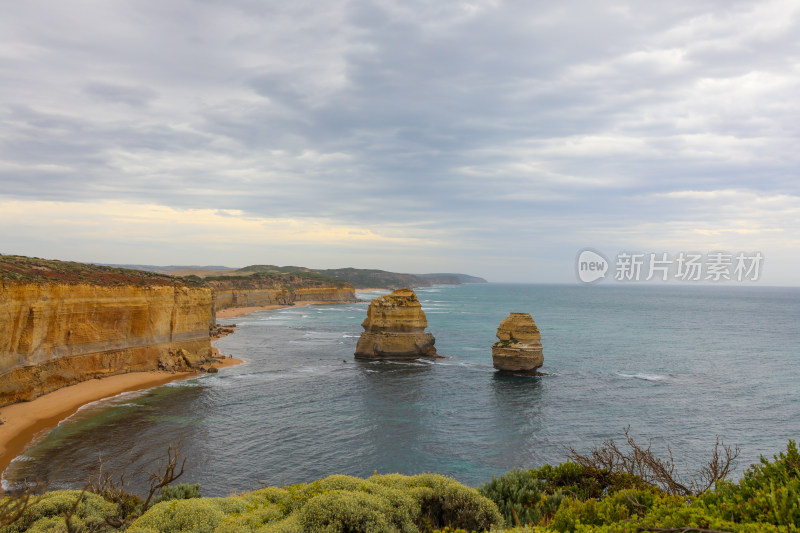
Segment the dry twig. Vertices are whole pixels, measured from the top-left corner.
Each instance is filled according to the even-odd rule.
[[[150,487],[148,495],[143,504],[142,513],[146,512],[149,506],[151,500],[157,491],[170,484],[183,475],[186,460],[185,456],[180,464],[180,470],[176,473],[182,452],[183,443],[180,442],[174,445],[170,444],[167,451],[167,460],[166,464],[159,462],[157,470],[150,473]]]
[[[718,436],[709,463],[699,470],[689,483],[684,483],[676,472],[673,451],[667,446],[667,459],[658,458],[651,449],[652,439],[646,447],[638,445],[630,434],[630,425],[624,429],[628,449],[621,449],[613,439],[606,440],[600,447],[593,448],[588,455],[582,455],[573,448],[569,448],[568,455],[569,459],[587,469],[607,470],[611,472],[621,472],[637,476],[646,483],[660,488],[669,494],[685,496],[698,495],[713,487],[716,482],[725,479],[735,465],[735,460],[740,452],[739,448],[725,445]]]

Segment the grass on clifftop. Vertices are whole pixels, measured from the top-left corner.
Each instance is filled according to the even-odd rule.
[[[348,282],[309,271],[292,271],[290,272],[254,272],[248,275],[228,275],[210,276],[202,278],[202,281],[209,282],[222,282],[241,283],[247,281],[260,281],[273,282],[277,285],[290,284],[320,286],[325,285],[337,287],[352,287]],[[198,276],[188,276],[183,279],[201,280]]]
[[[192,285],[203,285],[189,280],[183,280],[167,275],[144,271],[88,264],[11,255],[0,255],[0,280],[18,282],[35,283],[95,284],[104,286],[127,285],[150,286],[154,285],[171,286]]]
[[[134,513],[121,529],[137,533],[219,533],[318,532],[365,533],[433,531],[466,533],[471,531],[544,532],[792,532],[800,530],[800,458],[795,441],[790,441],[785,452],[750,467],[738,483],[719,479],[712,486],[695,495],[660,483],[676,474],[668,470],[666,478],[650,479],[625,471],[638,466],[619,464],[611,469],[600,469],[577,462],[510,472],[475,490],[436,473],[408,476],[396,474],[376,475],[366,479],[337,475],[307,484],[265,488],[256,491],[222,498],[201,498],[195,486],[183,485],[165,490],[159,502],[139,516]],[[106,518],[120,515],[118,505],[93,492],[57,491],[36,498],[14,522],[2,528],[0,532],[91,531],[115,531]],[[585,457],[603,460],[593,453],[610,449],[606,444]],[[11,498],[3,499],[0,508],[8,507]],[[683,486],[690,493],[692,483]]]

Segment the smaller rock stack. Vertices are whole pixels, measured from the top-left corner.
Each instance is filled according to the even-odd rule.
[[[492,347],[492,356],[494,368],[504,372],[509,372],[534,375],[538,374],[537,369],[543,365],[543,355],[540,332],[529,313],[509,313],[511,314],[500,323],[496,335],[499,340]]]
[[[369,306],[366,319],[362,324],[364,331],[359,338],[355,353],[356,358],[374,359],[379,358],[414,358],[422,356],[434,357],[437,355],[434,345],[435,340],[432,334],[424,331],[427,326],[427,320],[415,292],[409,289],[398,289],[389,294],[373,299]]]

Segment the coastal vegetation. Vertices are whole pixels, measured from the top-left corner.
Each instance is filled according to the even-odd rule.
[[[299,266],[252,265],[238,269],[214,270],[192,269],[176,270],[171,273],[178,276],[192,276],[196,278],[211,281],[229,280],[235,278],[258,276],[284,276],[289,275],[309,279],[330,281],[334,280],[344,283],[352,284],[355,288],[373,288],[394,289],[408,287],[424,287],[438,284],[451,285],[456,285],[464,283],[487,283],[483,278],[462,274],[451,274],[447,273],[433,274],[411,274],[391,272],[375,269],[346,268],[330,269],[315,269]]]
[[[199,279],[178,279],[172,276],[144,271],[82,263],[34,258],[22,256],[0,254],[0,282],[16,283],[20,284],[27,283],[40,284],[44,283],[75,284],[95,284],[103,286],[133,285],[138,286],[161,286],[202,285]]]
[[[727,480],[738,451],[717,441],[707,466],[685,480],[675,472],[672,456],[661,460],[647,447],[638,445],[626,432],[627,447],[608,441],[584,455],[571,449],[567,463],[526,470],[514,470],[474,490],[440,474],[401,475],[377,474],[365,479],[337,474],[314,482],[267,488],[221,498],[202,498],[197,485],[164,485],[179,478],[182,468],[173,449],[165,466],[153,475],[153,484],[161,493],[156,499],[152,489],[146,501],[106,484],[89,484],[84,490],[56,491],[37,495],[29,491],[0,501],[0,532],[79,532],[124,530],[137,533],[205,532],[210,533],[267,532],[433,532],[466,533],[473,531],[542,532],[788,532],[800,530],[800,454],[794,441],[789,442],[785,451],[748,468],[737,482]]]

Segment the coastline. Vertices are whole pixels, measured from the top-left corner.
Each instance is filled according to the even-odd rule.
[[[77,412],[83,405],[128,392],[139,391],[163,385],[175,381],[189,379],[202,375],[200,372],[186,372],[172,373],[164,371],[150,371],[146,372],[133,372],[96,379],[91,379],[48,393],[29,402],[22,402],[0,408],[0,418],[3,422],[0,426],[0,476],[5,471],[13,460],[24,452],[37,436],[56,427],[60,422]],[[268,306],[227,308],[217,313],[217,318],[227,319],[245,315],[257,311],[278,309],[332,303],[324,301],[299,301],[294,306],[277,304]],[[220,354],[217,348],[212,346],[214,356],[220,358],[217,363],[210,365],[220,369],[241,364],[245,361]],[[0,489],[0,496],[4,492]]]
[[[81,407],[89,403],[118,395],[123,393],[148,389],[176,381],[194,378],[202,374],[198,372],[171,373],[164,371],[151,371],[147,372],[133,372],[96,379],[92,379],[59,389],[30,401],[13,404],[0,409],[0,419],[4,422],[0,427],[0,475],[7,469],[11,462],[23,452],[39,434],[54,428],[63,420],[75,413]],[[227,357],[212,366],[222,368],[241,364],[243,360]]]
[[[373,292],[390,292],[394,289],[380,288],[358,288],[354,290],[356,294],[362,293]]]
[[[265,306],[237,307],[231,307],[216,312],[216,319],[225,319],[237,317],[249,314],[253,312],[296,307],[301,307],[320,304],[338,304],[343,302],[315,301],[300,301],[294,302],[294,305],[277,304],[273,304]]]

